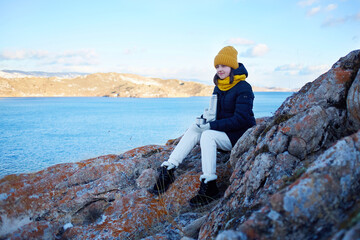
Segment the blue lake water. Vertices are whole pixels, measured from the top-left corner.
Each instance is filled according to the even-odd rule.
[[[210,97],[172,98],[152,98],[148,99],[136,98],[97,98],[0,98],[0,177],[9,174],[37,171],[58,163],[73,162],[108,154],[119,154],[133,148],[151,144],[165,144],[167,140],[181,136],[189,125],[193,123],[196,117],[202,114],[204,108],[208,107]],[[291,93],[255,92],[254,111],[256,117],[271,116],[281,104]]]

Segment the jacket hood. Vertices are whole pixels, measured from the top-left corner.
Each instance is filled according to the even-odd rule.
[[[240,66],[236,69],[234,69],[234,75],[240,75],[245,74],[246,76],[247,77],[248,77],[248,73],[245,67],[242,63],[238,63],[239,65]]]

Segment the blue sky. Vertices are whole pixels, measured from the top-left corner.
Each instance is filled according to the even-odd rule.
[[[213,59],[221,48],[228,45],[234,46],[239,51],[238,60],[244,64],[249,72],[248,80],[253,86],[299,88],[328,70],[339,58],[360,47],[360,0],[205,0],[158,1],[144,0],[113,1],[69,0],[54,1],[48,0],[0,0],[0,70],[6,69],[30,71],[65,72],[109,72],[130,73],[167,79],[172,78],[192,80],[198,80],[212,85],[212,78],[214,74]]]

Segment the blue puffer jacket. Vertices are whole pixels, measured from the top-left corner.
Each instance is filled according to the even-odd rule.
[[[238,83],[228,91],[222,91],[216,86],[214,89],[213,94],[217,94],[218,99],[217,104],[217,113],[216,120],[210,123],[210,126],[212,130],[222,131],[226,133],[230,140],[233,146],[246,130],[256,124],[253,112],[253,104],[254,96],[251,85],[245,81],[241,81]],[[240,75],[244,74],[248,76],[247,70],[245,68],[243,64],[239,63],[239,68],[234,71],[234,75]]]

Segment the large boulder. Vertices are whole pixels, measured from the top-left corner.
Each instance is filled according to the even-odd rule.
[[[137,239],[154,234],[161,229],[160,225],[165,221],[171,223],[179,221],[184,227],[203,215],[192,213],[188,214],[188,200],[196,194],[200,184],[199,177],[201,173],[200,146],[196,147],[178,170],[176,181],[164,195],[157,197],[149,193],[147,189],[155,184],[157,169],[163,161],[167,159],[177,141],[168,141],[167,146],[146,146],[135,149],[120,155],[108,155],[75,163],[58,164],[36,173],[13,175],[9,175],[0,179],[0,238],[19,239],[95,239]],[[219,176],[223,183],[228,183],[229,174],[226,162],[229,157],[229,153],[218,153]],[[169,226],[167,232],[180,236],[175,230],[181,225]],[[186,215],[179,215],[182,211]],[[222,189],[226,188],[225,184]]]
[[[287,99],[272,117],[262,122],[245,133],[232,150],[230,161],[233,171],[228,188],[222,200],[211,212],[202,227],[199,235],[201,239],[213,238],[221,233],[222,238],[236,234],[251,239],[326,239],[344,230],[342,223],[351,220],[352,216],[358,214],[360,208],[359,163],[360,159],[359,144],[359,84],[360,50],[357,50],[340,59],[330,70],[311,83],[306,84],[302,89]]]
[[[360,73],[359,71],[352,85],[351,86],[348,94],[346,104],[347,102],[347,108],[348,126],[349,130],[351,130],[355,131],[355,130],[360,128]]]

